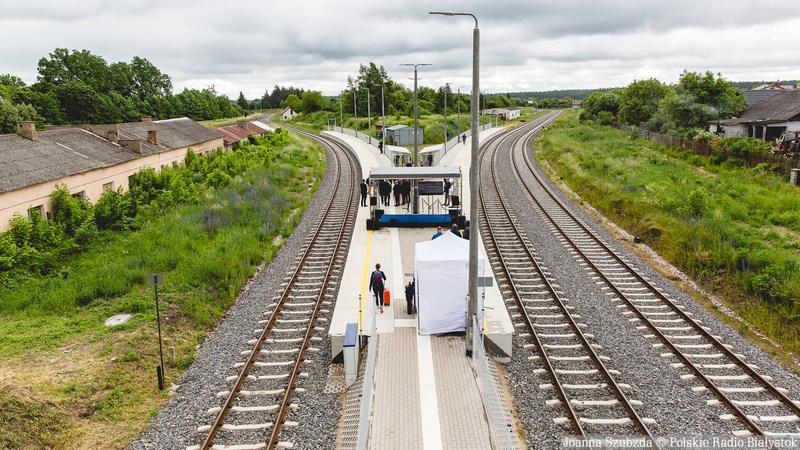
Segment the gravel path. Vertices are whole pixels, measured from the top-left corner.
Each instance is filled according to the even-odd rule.
[[[213,418],[206,413],[208,409],[219,405],[221,401],[215,394],[230,388],[224,378],[239,373],[232,367],[243,358],[239,352],[253,347],[246,342],[254,337],[253,331],[262,328],[258,323],[272,298],[280,289],[284,277],[315,226],[334,190],[335,180],[330,165],[322,182],[292,235],[287,239],[271,263],[252,278],[224,319],[199,347],[196,360],[183,375],[177,393],[164,407],[143,434],[129,445],[129,449],[184,449],[189,446],[199,444],[200,436],[196,431],[197,426],[210,423]],[[306,392],[296,394],[293,402],[300,408],[290,414],[289,420],[301,422],[291,431],[282,433],[281,440],[293,439],[296,448],[311,449],[328,449],[334,446],[337,422],[340,414],[340,394],[325,394],[323,390],[331,358],[327,332],[318,332],[322,340],[314,343],[321,351],[312,354],[305,368],[309,376],[299,384]],[[326,150],[328,161],[333,161],[330,151]],[[329,317],[333,308],[321,317]],[[326,327],[323,321],[320,326]]]
[[[583,322],[588,324],[588,332],[595,335],[595,341],[602,346],[602,354],[610,357],[614,368],[622,372],[617,378],[618,382],[630,384],[629,398],[643,401],[644,405],[636,409],[641,416],[656,419],[656,424],[649,427],[654,434],[694,434],[729,433],[744,426],[735,421],[722,421],[718,416],[729,412],[725,407],[705,405],[711,394],[691,391],[699,382],[679,378],[688,370],[672,368],[670,364],[674,359],[659,357],[662,350],[651,347],[654,341],[646,338],[616,307],[555,236],[543,218],[535,212],[534,206],[515,175],[502,178],[504,192],[518,212],[519,223],[527,233],[544,264],[552,273]],[[580,219],[603,239],[620,255],[626,258],[655,284],[681,303],[725,342],[744,355],[749,363],[758,364],[762,373],[773,376],[775,385],[789,389],[791,398],[800,397],[800,381],[768,355],[705,310],[620,243],[568,199],[548,180],[550,186]],[[572,432],[552,423],[551,417],[562,414],[554,407],[545,406],[544,401],[554,394],[540,391],[537,386],[545,377],[531,374],[539,366],[526,360],[531,352],[520,347],[524,340],[515,336],[514,357],[508,368],[509,383],[512,387],[518,415],[526,429],[526,441],[530,448],[557,448],[559,436]],[[508,150],[500,149],[498,173],[514,174]],[[526,173],[525,180],[531,186],[538,185],[532,175]]]

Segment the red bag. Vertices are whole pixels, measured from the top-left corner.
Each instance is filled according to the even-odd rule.
[[[384,306],[390,306],[390,302],[391,294],[390,296],[390,291],[388,288],[384,290]]]

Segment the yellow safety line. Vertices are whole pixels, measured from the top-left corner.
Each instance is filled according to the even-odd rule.
[[[360,331],[361,329],[362,316],[365,312],[366,298],[366,293],[368,285],[367,283],[370,265],[371,242],[373,234],[373,230],[368,230],[365,254],[363,260],[364,261],[363,266],[362,276],[360,289],[361,297],[360,311],[362,311],[358,318],[358,325]]]

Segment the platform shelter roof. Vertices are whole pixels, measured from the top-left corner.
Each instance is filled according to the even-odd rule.
[[[459,167],[376,167],[371,170],[369,177],[371,180],[380,179],[388,180],[399,179],[414,179],[461,178],[461,172]]]

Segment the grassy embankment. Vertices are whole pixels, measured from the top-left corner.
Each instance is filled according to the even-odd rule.
[[[439,114],[430,114],[419,116],[419,126],[422,131],[425,145],[436,144],[441,144],[444,138],[443,115]],[[338,114],[324,111],[307,114],[301,114],[287,122],[290,125],[312,131],[318,131],[326,128],[328,124],[328,117],[336,116],[338,125]],[[539,116],[541,112],[527,107],[521,109],[521,114],[519,118],[511,121],[498,121],[498,125],[512,125],[527,121]],[[368,127],[368,118],[359,116],[356,120],[350,115],[344,115],[345,128],[357,129],[361,132],[366,132]],[[413,126],[414,122],[413,116],[387,115],[385,119],[387,126],[400,125]],[[448,129],[454,134],[459,128],[458,116],[449,112],[448,117]],[[470,126],[470,117],[467,111],[461,114],[460,132],[468,130]],[[382,123],[379,115],[372,118],[373,127]],[[480,124],[487,123],[491,120],[489,116],[480,116]],[[375,130],[371,134],[375,138]]]
[[[145,273],[164,273],[165,283],[160,292],[167,384],[177,383],[180,375],[195,357],[196,347],[235,300],[238,293],[259,264],[271,261],[283,238],[290,234],[324,173],[324,155],[318,145],[288,135],[272,145],[247,146],[234,152],[250,151],[235,158],[219,158],[212,165],[242,168],[224,184],[199,182],[199,201],[152,209],[136,216],[129,231],[105,231],[82,252],[65,257],[50,274],[6,276],[0,290],[0,448],[122,448],[139,433],[169,397],[168,391],[158,392],[155,376],[158,354],[152,287],[144,285]],[[113,328],[104,327],[103,321],[114,313],[135,313],[129,323]],[[165,169],[175,176],[183,167]]]
[[[546,131],[537,142],[537,157],[548,162],[568,186],[585,200],[632,234],[640,236],[662,256],[713,292],[717,293],[744,319],[788,350],[795,353],[799,350],[800,274],[800,191],[787,183],[785,179],[766,170],[747,169],[730,162],[718,165],[689,151],[661,146],[644,140],[635,139],[615,128],[578,123],[575,112],[568,112]]]

